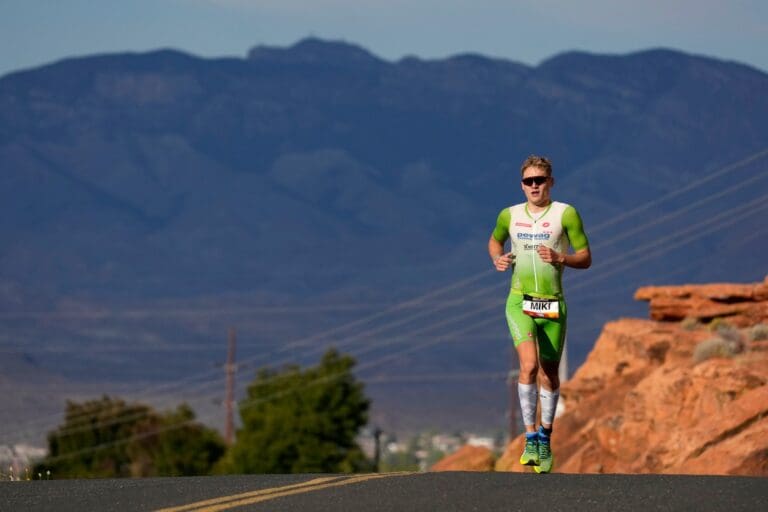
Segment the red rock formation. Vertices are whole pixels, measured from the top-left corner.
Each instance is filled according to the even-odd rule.
[[[457,451],[437,462],[431,469],[433,471],[491,471],[494,467],[494,457],[492,452],[488,448],[476,446],[466,445]]]
[[[681,320],[687,317],[708,321],[717,317],[725,318],[733,325],[742,327],[764,322],[768,316],[768,276],[763,283],[751,284],[719,284],[653,287],[641,287],[635,294],[635,300],[646,300],[650,302],[650,319],[661,321]]]
[[[747,350],[730,357],[708,358],[696,364],[692,355],[698,344],[717,335],[711,328],[699,323],[673,321],[691,317],[704,321],[719,318],[734,326],[745,327],[768,322],[768,280],[754,285],[714,285],[642,288],[635,297],[650,302],[652,320],[622,319],[606,325],[585,363],[560,390],[567,412],[556,421],[552,440],[557,472],[684,473],[768,475],[768,340],[750,340],[749,329],[740,330]],[[524,471],[517,462],[523,442],[521,437],[512,442],[496,466],[497,471]]]

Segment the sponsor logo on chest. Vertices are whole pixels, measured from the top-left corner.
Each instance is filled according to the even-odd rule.
[[[516,237],[519,240],[549,240],[552,234],[551,232],[533,233],[521,232],[517,232]]]

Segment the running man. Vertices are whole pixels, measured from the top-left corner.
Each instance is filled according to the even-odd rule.
[[[591,254],[580,216],[572,206],[551,200],[550,195],[554,182],[551,163],[547,158],[533,155],[524,160],[521,168],[522,180],[521,186],[527,201],[501,210],[488,244],[488,251],[496,269],[502,273],[512,267],[511,288],[506,305],[506,317],[520,364],[518,387],[521,410],[526,431],[526,444],[519,463],[533,466],[537,473],[547,473],[551,471],[553,463],[550,441],[560,385],[558,371],[566,335],[567,309],[562,289],[562,273],[565,267],[587,269],[591,264]],[[536,431],[537,403],[537,373],[541,384],[540,397],[542,409],[540,428]],[[510,252],[504,253],[504,243],[510,239]],[[574,252],[569,253],[569,245],[573,247]]]

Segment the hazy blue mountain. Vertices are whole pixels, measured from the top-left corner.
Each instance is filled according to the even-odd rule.
[[[612,57],[569,51],[534,67],[478,55],[460,55],[441,60],[407,58],[391,63],[351,44],[306,39],[289,48],[255,47],[246,58],[204,59],[172,50],[75,58],[0,77],[0,271],[1,349],[31,355],[39,368],[78,381],[119,384],[173,380],[212,371],[217,380],[176,393],[210,405],[216,394],[227,326],[238,327],[244,383],[258,364],[317,360],[317,351],[330,342],[357,353],[381,422],[399,427],[472,423],[503,428],[504,384],[492,378],[508,370],[509,348],[502,312],[506,277],[491,272],[484,246],[500,209],[520,201],[519,164],[530,153],[548,154],[555,163],[555,198],[574,204],[581,212],[593,245],[595,265],[588,272],[568,271],[570,315],[569,346],[572,366],[582,362],[603,323],[620,315],[645,314],[645,305],[632,303],[633,290],[644,284],[761,280],[766,274],[765,196],[767,191],[768,75],[748,66],[659,49]],[[471,282],[412,305],[400,303],[471,278]],[[274,348],[334,329],[331,334],[274,354]],[[480,374],[478,381],[437,380],[437,375]],[[413,353],[403,351],[458,332],[458,341],[437,342]],[[436,378],[418,383],[397,380],[405,376]],[[723,168],[753,157],[727,172]]]

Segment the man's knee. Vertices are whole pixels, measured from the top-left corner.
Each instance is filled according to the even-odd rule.
[[[551,363],[543,362],[540,368],[539,375],[542,385],[549,390],[556,390],[560,388],[559,371],[559,363]]]
[[[520,373],[521,377],[526,378],[527,381],[534,381],[539,370],[538,362],[535,360],[528,361],[522,360],[520,362]]]

